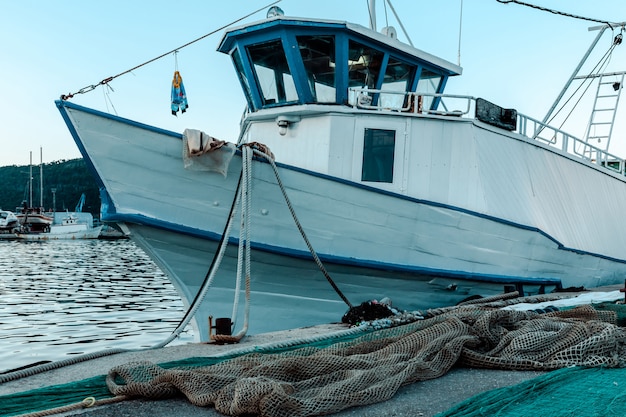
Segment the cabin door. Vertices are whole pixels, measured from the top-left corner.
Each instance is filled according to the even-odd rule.
[[[370,116],[366,119],[357,120],[355,129],[352,178],[354,181],[389,191],[405,194],[407,189],[406,179],[408,174],[404,170],[409,167],[406,159],[409,153],[407,137],[409,137],[409,124],[407,118],[400,118],[396,121],[389,121]]]

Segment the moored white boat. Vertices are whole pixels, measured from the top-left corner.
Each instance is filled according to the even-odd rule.
[[[18,238],[25,240],[33,241],[71,239],[97,239],[101,233],[102,225],[93,227],[93,219],[90,213],[74,213],[64,212],[66,213],[54,213],[60,220],[51,224],[46,232],[34,233],[22,233],[18,234]],[[78,214],[82,216],[80,219]]]
[[[461,74],[458,66],[398,41],[390,29],[384,34],[351,23],[277,16],[226,31],[217,50],[231,55],[249,105],[241,124],[238,152],[230,159],[233,147],[225,146],[198,157],[180,158],[197,132],[190,131],[184,136],[63,101],[56,102],[80,150],[103,189],[102,221],[117,222],[168,275],[187,304],[191,305],[212,270],[212,262],[230,215],[243,168],[251,168],[251,183],[243,186],[250,197],[250,217],[234,224],[227,237],[231,242],[248,241],[251,247],[251,300],[276,306],[276,317],[257,317],[252,320],[271,320],[288,315],[291,305],[310,312],[311,324],[338,319],[347,308],[319,271],[282,195],[284,189],[304,232],[340,290],[352,303],[387,296],[400,308],[413,309],[447,305],[472,295],[491,295],[512,287],[527,295],[562,287],[591,287],[622,282],[626,273],[626,225],[620,218],[626,203],[625,161],[584,139],[508,108],[504,109],[479,98],[443,93],[449,77]],[[221,305],[237,291],[233,280],[243,265],[236,249],[230,245],[196,316],[199,338],[207,339],[207,316],[226,314]],[[277,173],[261,153],[249,163],[242,149],[255,141],[267,146],[276,155]],[[593,188],[594,194],[579,191]]]
[[[14,234],[19,227],[19,222],[17,216],[13,212],[5,210],[0,210],[0,234]]]

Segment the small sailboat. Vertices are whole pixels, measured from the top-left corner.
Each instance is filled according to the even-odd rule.
[[[48,213],[46,213],[43,207],[43,183],[42,150],[40,147],[40,200],[39,207],[33,207],[33,185],[32,162],[32,151],[30,154],[29,180],[28,185],[29,197],[28,201],[24,200],[21,206],[16,208],[16,215],[22,228],[22,233],[46,233],[50,231],[50,227],[54,219],[52,215]]]

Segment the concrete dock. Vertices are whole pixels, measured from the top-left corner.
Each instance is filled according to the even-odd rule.
[[[83,380],[92,377],[107,374],[113,367],[131,362],[144,361],[160,364],[196,357],[211,357],[234,353],[243,353],[277,344],[296,344],[304,340],[333,337],[350,331],[348,325],[337,323],[243,337],[240,343],[227,345],[196,343],[148,350],[123,352],[76,363],[0,384],[0,395],[10,395],[31,390]],[[544,374],[539,371],[509,371],[454,367],[448,373],[438,378],[402,386],[391,400],[366,406],[349,408],[331,415],[339,417],[376,416],[418,416],[429,417],[448,410],[457,404],[480,393],[507,386],[511,386]],[[182,397],[157,401],[140,399],[130,400],[64,412],[56,415],[88,415],[92,417],[117,416],[145,416],[156,417],[177,415],[182,416],[223,416],[212,408],[197,407]],[[614,291],[621,286],[602,287],[599,291]]]
[[[77,381],[100,375],[106,375],[111,368],[134,361],[149,361],[155,363],[165,363],[192,357],[215,356],[231,351],[244,351],[255,347],[280,342],[327,335],[347,330],[347,326],[342,324],[330,324],[245,337],[238,345],[194,344],[181,345],[152,350],[126,352],[97,358],[0,384],[0,396]],[[421,382],[402,387],[391,400],[367,406],[351,408],[332,415],[339,417],[374,416],[433,416],[450,408],[456,404],[479,393],[501,387],[513,385],[543,374],[535,371],[503,371],[454,368],[449,373],[437,379]],[[197,407],[183,397],[172,399],[156,401],[137,399],[61,413],[56,415],[88,415],[93,417],[116,416],[139,416],[162,417],[175,415],[182,416],[223,416],[212,408]]]

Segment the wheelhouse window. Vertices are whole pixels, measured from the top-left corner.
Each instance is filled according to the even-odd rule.
[[[415,70],[415,66],[402,62],[390,56],[381,88],[384,91],[396,92],[396,94],[390,93],[380,93],[379,103],[383,108],[400,109],[403,107],[405,100],[405,95],[399,93],[404,93],[408,91],[409,83],[413,77]]]
[[[380,182],[393,183],[393,173],[395,146],[395,130],[371,129],[365,129],[364,138],[363,158],[362,169],[362,181]]]
[[[334,103],[336,99],[335,62],[335,41],[334,36],[298,36],[297,39],[299,49],[305,69],[310,90],[315,102],[326,103]]]
[[[421,72],[420,78],[418,82],[416,91],[419,93],[428,93],[432,94],[437,93],[440,84],[442,79],[442,76],[424,68]],[[435,99],[435,97],[431,96],[423,96],[423,107],[425,111],[430,110]]]
[[[350,40],[348,54],[348,87],[359,87],[369,89],[376,89],[381,66],[384,55],[382,52],[366,46],[354,41]],[[348,99],[353,103],[354,96]]]
[[[281,103],[294,102],[298,100],[297,92],[295,86],[294,81],[289,68],[281,40],[276,40],[247,47],[248,54],[253,65],[262,95],[263,105],[269,105]]]

